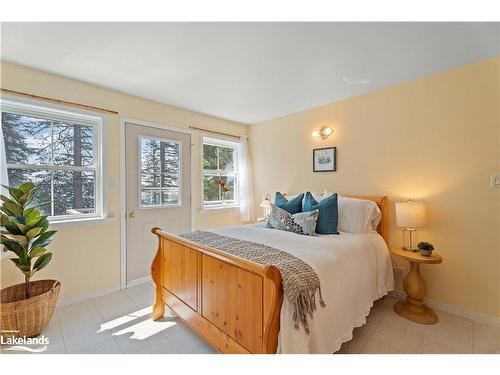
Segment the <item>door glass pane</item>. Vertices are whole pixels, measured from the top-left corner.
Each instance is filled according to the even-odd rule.
[[[160,156],[159,141],[145,137],[141,137],[140,148],[141,182],[141,187],[154,188],[152,187],[160,188]]]
[[[53,127],[53,140],[54,138],[53,151],[54,165],[73,166],[91,166],[94,164],[93,149],[93,127],[73,124],[67,124],[60,122],[54,122]]]
[[[141,206],[159,206],[160,204],[160,190],[158,189],[150,189],[152,190],[146,189],[142,189],[141,192]]]
[[[141,187],[140,196],[140,204],[142,207],[153,206],[163,206],[176,205],[180,204],[181,174],[181,144],[177,142],[156,139],[145,136],[140,136],[140,183]]]
[[[175,189],[177,190],[163,190],[162,193],[162,203],[165,204],[178,204],[179,202],[179,190]]]
[[[2,112],[2,128],[5,145],[7,163],[12,164],[20,164],[47,165],[51,164],[51,121],[49,120],[4,112]]]
[[[180,183],[179,179],[180,175],[180,154],[179,150],[180,144],[176,143],[160,141],[161,171],[162,169],[162,181],[161,188],[178,188]]]

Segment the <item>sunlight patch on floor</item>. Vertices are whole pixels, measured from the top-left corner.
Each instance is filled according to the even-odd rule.
[[[120,336],[129,333],[133,335],[128,338],[138,340],[143,340],[148,338],[167,329],[176,325],[177,323],[169,321],[154,321],[149,319],[140,322],[134,325],[128,327],[113,334],[115,336]]]

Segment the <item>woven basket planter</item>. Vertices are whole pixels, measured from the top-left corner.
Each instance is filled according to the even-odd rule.
[[[39,280],[30,283],[30,299],[24,299],[24,283],[5,288],[0,291],[0,331],[4,339],[8,337],[31,337],[38,336],[49,323],[55,311],[60,289],[60,282],[55,280]]]

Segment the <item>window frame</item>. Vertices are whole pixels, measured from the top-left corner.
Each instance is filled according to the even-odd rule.
[[[182,187],[183,183],[182,166],[182,141],[176,140],[141,134],[138,134],[138,151],[137,155],[138,169],[138,208],[142,210],[154,209],[169,208],[178,208],[182,207]],[[179,203],[173,204],[161,205],[152,205],[146,206],[142,205],[141,192],[143,188],[142,185],[142,173],[141,166],[142,168],[141,159],[142,153],[141,142],[142,138],[145,138],[153,140],[157,140],[161,142],[176,143],[179,147],[179,193],[178,191],[179,199]],[[161,194],[163,189],[161,186],[161,168],[160,170],[160,187],[158,188],[160,191],[160,203],[161,201]]]
[[[239,143],[237,142],[231,141],[224,139],[207,136],[202,136],[200,145],[201,147],[200,155],[201,183],[201,210],[208,210],[230,208],[237,208],[240,206],[239,191]],[[230,203],[226,203],[221,200],[215,202],[217,203],[212,203],[206,204],[204,198],[204,176],[218,176],[215,174],[205,174],[204,163],[204,144],[221,147],[230,148],[234,150],[233,156],[234,164],[234,170],[233,174],[234,178],[234,198]]]
[[[6,157],[6,165],[7,169],[39,170],[56,171],[89,171],[95,173],[95,184],[94,188],[95,202],[95,213],[70,214],[66,215],[48,215],[49,222],[53,224],[60,223],[86,221],[107,218],[107,208],[104,181],[104,165],[102,145],[103,145],[103,131],[104,117],[96,113],[92,112],[68,108],[64,106],[41,103],[38,101],[4,98],[0,100],[0,114],[6,112],[19,115],[58,121],[63,121],[78,125],[89,126],[93,127],[93,158],[94,162],[93,166],[82,166],[78,167],[70,166],[26,164],[9,164]],[[51,212],[52,214],[54,202],[51,200]],[[53,178],[51,183],[53,188]]]

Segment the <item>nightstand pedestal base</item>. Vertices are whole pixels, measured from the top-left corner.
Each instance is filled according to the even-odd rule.
[[[410,262],[410,269],[403,281],[403,288],[407,295],[407,300],[397,302],[394,306],[394,311],[406,319],[423,324],[434,324],[438,322],[438,318],[435,312],[426,306],[423,301],[427,292],[427,287],[425,281],[420,273],[420,264],[438,264],[442,262],[442,258],[439,254],[434,253],[429,256],[423,256],[419,253],[406,251],[400,248],[391,249],[392,254],[399,256]]]
[[[413,304],[407,300],[405,301],[399,301],[395,303],[394,307],[394,311],[403,317],[407,319],[418,323],[425,324],[434,324],[438,322],[438,318],[436,314],[433,310],[426,306],[422,304],[418,305]]]

